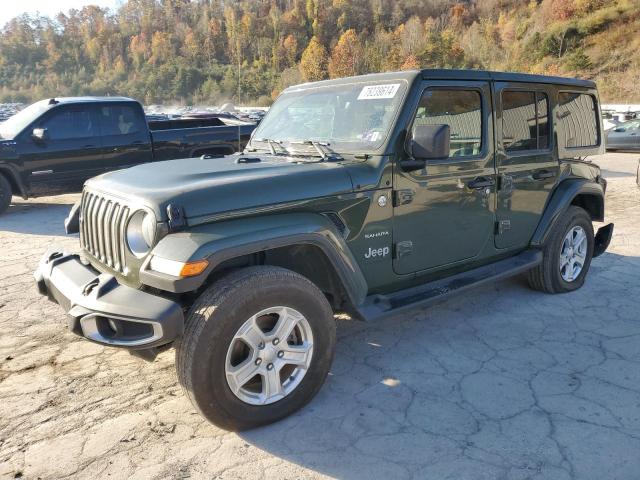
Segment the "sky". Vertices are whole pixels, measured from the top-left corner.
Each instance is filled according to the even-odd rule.
[[[23,13],[28,13],[32,14],[39,13],[42,15],[52,17],[61,11],[66,13],[69,9],[74,8],[79,9],[86,5],[95,5],[113,8],[120,4],[121,0],[0,0],[0,29],[11,19]]]

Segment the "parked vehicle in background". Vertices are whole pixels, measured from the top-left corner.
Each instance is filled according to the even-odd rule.
[[[640,150],[640,119],[635,119],[620,124],[606,133],[606,150]]]
[[[0,122],[2,122],[14,115],[22,109],[24,105],[20,103],[7,103],[3,104],[0,104]]]
[[[379,74],[305,84],[285,89],[258,127],[244,152],[207,164],[195,159],[140,166],[90,179],[66,222],[70,232],[80,232],[81,255],[69,254],[54,246],[44,254],[35,276],[39,291],[65,308],[73,332],[97,343],[124,348],[151,360],[161,350],[175,345],[178,379],[193,404],[207,419],[227,429],[243,429],[273,422],[301,408],[319,391],[330,369],[336,342],[335,313],[346,312],[354,318],[371,319],[428,303],[479,284],[526,272],[531,288],[550,293],[568,293],[583,286],[592,258],[603,253],[611,240],[613,224],[601,227],[595,235],[592,221],[604,222],[606,182],[597,166],[581,159],[604,150],[597,91],[594,82],[564,78],[477,71],[427,70]]]
[[[256,125],[236,121],[231,124],[220,118],[189,120],[161,120],[147,121],[142,107],[137,101],[122,97],[74,97],[44,100],[31,105],[0,124],[0,213],[7,208],[14,193],[24,198],[75,191],[79,191],[86,180],[98,174],[139,164],[171,159],[205,156],[209,158],[222,156],[243,149]]]

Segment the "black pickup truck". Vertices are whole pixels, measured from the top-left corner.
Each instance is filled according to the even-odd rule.
[[[0,124],[0,214],[9,206],[13,194],[26,198],[81,190],[85,180],[102,173],[148,162],[203,156],[203,161],[243,149],[256,125],[220,118],[201,118],[147,122],[141,103],[129,98],[119,97],[75,97],[51,99],[37,102]]]

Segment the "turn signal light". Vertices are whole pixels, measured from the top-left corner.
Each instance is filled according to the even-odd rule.
[[[186,277],[198,275],[204,271],[207,267],[209,263],[207,260],[200,260],[198,261],[185,263],[183,267],[181,268],[180,273],[180,277]]]

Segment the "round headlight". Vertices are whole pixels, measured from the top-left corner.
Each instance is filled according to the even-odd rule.
[[[153,215],[144,211],[139,210],[131,217],[128,223],[126,234],[127,243],[130,250],[136,257],[141,258],[148,254],[154,243],[156,230],[156,222]]]

